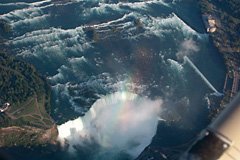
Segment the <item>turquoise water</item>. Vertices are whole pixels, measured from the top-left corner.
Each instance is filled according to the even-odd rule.
[[[209,122],[208,116],[210,111],[205,98],[213,92],[193,69],[190,65],[184,62],[183,57],[187,56],[217,90],[221,92],[223,85],[225,69],[221,56],[214,47],[205,31],[198,6],[195,0],[183,1],[160,1],[156,0],[120,2],[116,1],[88,1],[78,0],[55,2],[49,0],[41,1],[23,1],[10,3],[6,1],[0,1],[0,18],[9,22],[13,29],[11,33],[1,33],[7,40],[6,44],[17,57],[34,64],[38,71],[46,77],[52,89],[52,116],[59,125],[68,121],[84,115],[95,102],[103,96],[122,91],[128,91],[150,99],[158,99],[160,96],[164,103],[162,104],[160,117],[165,121],[159,121],[157,132],[150,146],[157,148],[170,157],[173,156],[174,147],[184,144],[195,138],[199,131],[205,127]],[[99,159],[96,155],[102,148],[87,145],[80,148],[75,156],[63,150],[52,151],[49,147],[28,149],[20,148],[13,148],[5,152],[9,153],[16,159],[78,159],[82,160]],[[113,159],[130,159],[124,151],[116,155]],[[110,152],[106,151],[104,160]]]

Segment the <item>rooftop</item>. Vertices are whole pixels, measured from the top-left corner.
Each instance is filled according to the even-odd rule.
[[[0,113],[2,113],[6,111],[6,109],[7,111],[10,105],[10,103],[6,102],[8,103],[4,103],[2,106],[1,108],[0,106]]]

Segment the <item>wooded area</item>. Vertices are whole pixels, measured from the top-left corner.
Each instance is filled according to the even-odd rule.
[[[215,44],[218,48],[220,52],[233,53],[240,53],[240,45],[239,47],[240,41],[240,1],[236,0],[217,0],[213,1],[207,0],[202,0],[199,2],[203,14],[206,14],[211,15],[216,18],[217,24],[217,32],[211,35],[211,36],[215,37],[213,39]]]
[[[9,55],[9,54],[2,52],[0,52],[0,102],[2,103],[9,102],[14,104],[18,104],[26,100],[29,96],[33,96],[34,94],[39,95],[45,94],[45,93],[47,89],[47,85],[43,80],[38,74],[33,66],[22,61],[18,60],[14,57]]]

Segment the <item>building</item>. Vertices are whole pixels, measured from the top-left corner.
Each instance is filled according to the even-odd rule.
[[[216,21],[213,17],[212,15],[203,15],[203,19],[205,26],[207,30],[207,32],[213,33],[214,32],[217,30],[217,26]]]
[[[212,20],[212,17],[209,17],[208,19],[208,23],[209,27],[207,28],[207,32],[211,32],[211,33],[215,32],[217,28],[216,27],[216,22],[213,18]]]
[[[1,108],[0,106],[0,113],[2,113],[8,110],[10,106],[10,103],[6,102],[8,103],[3,104]]]

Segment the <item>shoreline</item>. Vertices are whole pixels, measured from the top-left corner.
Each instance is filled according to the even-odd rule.
[[[238,37],[237,33],[232,32],[231,28],[229,31],[229,26],[234,27],[237,23],[237,18],[232,16],[232,15],[226,13],[225,9],[219,7],[214,4],[214,2],[209,2],[206,0],[200,0],[198,3],[201,11],[202,17],[206,30],[206,32],[208,32],[210,38],[213,44],[221,55],[223,57],[227,72],[226,73],[225,81],[223,86],[223,90],[224,96],[221,101],[220,105],[214,112],[214,116],[215,116],[222,111],[225,107],[225,105],[229,103],[237,93],[239,91],[239,87],[240,73],[238,69],[240,66],[240,61],[237,60],[240,58],[240,47],[235,45],[238,43],[234,41],[231,41],[232,36],[234,36]],[[210,17],[211,17],[211,22],[207,21],[205,16]],[[215,27],[215,30],[209,30],[209,26],[214,27]],[[229,23],[231,22],[234,18],[234,22]],[[236,0],[232,0],[230,1],[234,1]],[[224,14],[224,18],[223,20],[223,16]],[[240,23],[240,18],[239,21]]]
[[[0,148],[12,147],[17,146],[30,147],[49,144],[53,145],[57,145],[57,140],[58,132],[56,124],[50,115],[52,110],[51,103],[51,94],[50,87],[46,80],[36,69],[33,65],[17,58],[11,54],[11,52],[4,48],[4,39],[0,38],[0,47],[3,48],[0,54],[0,66],[1,72],[0,81],[2,85],[1,87],[0,100],[1,105],[6,103],[11,104],[9,108],[3,112],[0,113]]]

